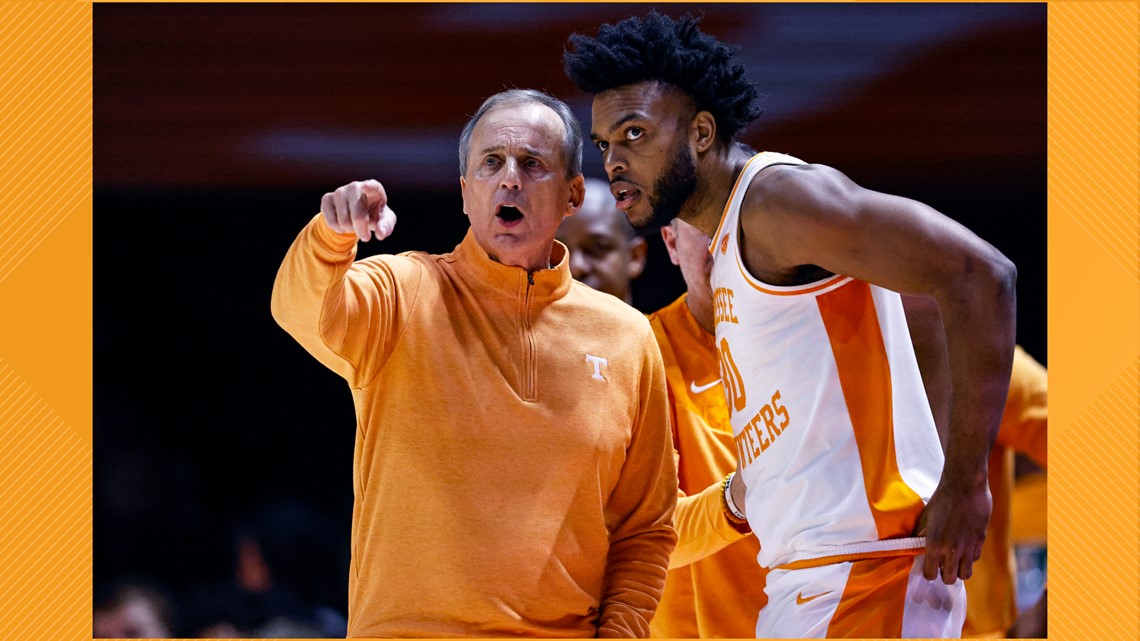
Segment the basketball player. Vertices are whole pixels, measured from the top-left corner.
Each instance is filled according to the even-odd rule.
[[[564,246],[553,241],[558,224],[581,206],[581,131],[567,105],[535,90],[510,90],[488,98],[467,124],[460,139],[460,186],[471,229],[453,252],[437,256],[414,252],[354,260],[357,242],[388,237],[396,223],[383,186],[375,181],[353,182],[323,196],[320,210],[291,246],[274,284],[272,310],[276,320],[321,362],[349,381],[358,419],[353,471],[354,493],[348,623],[349,637],[646,637],[676,538],[671,522],[677,490],[660,353],[646,318],[628,306],[571,280]]]
[[[736,468],[736,457],[719,372],[713,332],[713,302],[708,278],[713,259],[707,250],[709,237],[676,218],[660,230],[672,263],[680,266],[688,290],[673,303],[649,315],[666,367],[680,490],[674,521],[679,535],[660,603],[650,629],[654,638],[739,638],[753,634],[756,614],[764,603],[764,568],[751,565],[760,548],[746,524],[736,523],[722,493],[724,476]],[[1046,467],[1047,377],[1045,369],[1018,345],[1015,349],[1008,397],[988,467],[993,509],[981,558],[975,563],[972,578],[965,582],[968,603],[962,637],[981,638],[1004,637],[1017,618],[1015,570],[1011,537],[1011,506],[1014,452],[1025,454],[1042,468]],[[950,382],[941,320],[932,298],[908,296],[903,301],[911,336],[940,437],[947,435]],[[623,223],[596,227],[602,245],[617,247],[627,238],[628,224],[609,199],[606,203]],[[631,282],[617,273],[598,281],[597,289],[613,294],[631,291]],[[562,238],[567,224],[581,215],[564,220],[558,234]],[[719,597],[728,591],[737,596],[731,600]]]
[[[729,47],[700,31],[695,19],[652,14],[601,27],[596,37],[573,35],[564,57],[566,72],[581,90],[594,94],[591,137],[604,162],[617,205],[635,225],[662,225],[678,217],[710,235],[717,350],[746,493],[745,508],[762,546],[758,560],[768,570],[765,605],[754,629],[758,637],[943,637],[960,635],[965,605],[963,585],[981,551],[991,508],[986,465],[1007,393],[1014,339],[1016,269],[1003,255],[963,227],[921,203],[860,188],[837,170],[773,152],[753,155],[734,142],[734,134],[760,114],[755,92]],[[950,433],[945,462],[896,292],[933,295],[944,320],[953,388]]]

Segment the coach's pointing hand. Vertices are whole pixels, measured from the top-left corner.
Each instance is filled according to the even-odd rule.
[[[396,215],[387,205],[387,197],[383,186],[375,180],[353,182],[338,188],[333,192],[324,194],[321,203],[321,211],[327,224],[331,229],[340,233],[355,233],[361,241],[367,242],[374,233],[376,240],[382,240],[391,234],[396,223]]]

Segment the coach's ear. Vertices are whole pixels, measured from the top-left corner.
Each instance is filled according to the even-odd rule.
[[[716,139],[716,123],[715,119],[711,113],[707,111],[700,111],[693,118],[690,125],[691,139],[697,153],[703,153],[711,148]]]
[[[468,215],[467,206],[467,184],[464,176],[460,177],[461,194],[463,205],[462,210],[464,215]]]
[[[570,191],[567,211],[563,218],[571,216],[578,212],[584,202],[585,191],[584,176],[578,173],[570,182]]]

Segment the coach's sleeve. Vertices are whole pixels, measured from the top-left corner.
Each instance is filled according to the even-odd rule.
[[[404,313],[399,304],[405,284],[399,272],[412,262],[402,257],[382,256],[355,262],[357,239],[353,233],[344,234],[333,231],[318,213],[300,233],[288,251],[275,279],[270,307],[274,319],[312,355],[356,387],[368,381],[382,364],[400,327]]]
[[[620,476],[605,510],[610,539],[598,631],[598,637],[648,637],[649,622],[655,612],[664,587],[669,558],[677,539],[672,520],[677,494],[677,476],[671,437],[664,369],[656,341],[651,330],[646,326],[642,368],[640,376],[638,413],[632,427],[630,442]]]

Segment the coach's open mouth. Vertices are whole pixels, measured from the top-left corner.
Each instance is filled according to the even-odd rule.
[[[512,205],[507,205],[505,204],[500,206],[495,215],[502,221],[506,223],[512,223],[522,219],[525,215],[518,208]]]

